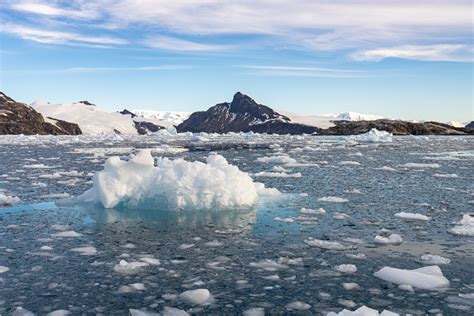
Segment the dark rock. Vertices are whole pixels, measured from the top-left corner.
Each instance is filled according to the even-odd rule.
[[[157,125],[151,122],[145,121],[134,121],[135,127],[140,135],[145,135],[151,133],[158,132],[156,131],[160,130],[165,128],[162,126]]]
[[[375,127],[377,130],[386,131],[394,134],[395,135],[459,135],[474,134],[474,132],[466,128],[457,128],[447,124],[435,122],[430,122],[416,123],[396,120],[380,119],[382,120],[366,121],[334,121],[335,126],[320,131],[319,135],[354,135],[366,133]]]
[[[474,129],[474,121],[472,121],[466,125],[465,128],[467,128]]]
[[[16,134],[33,135],[37,134],[44,135],[77,135],[82,134],[82,132],[77,124],[51,118],[47,118],[54,122],[46,122],[42,115],[30,107],[25,104],[17,102],[0,91],[0,135],[11,134]]]
[[[81,101],[77,102],[80,103],[91,106],[96,106],[96,105],[86,100]]]
[[[137,115],[133,113],[126,109],[123,110],[119,112],[119,113],[123,115],[131,115],[132,118],[136,117]]]
[[[240,132],[251,132],[274,134],[300,134],[305,133],[312,134],[320,130],[316,127],[301,124],[291,123],[289,118],[278,113],[269,107],[256,103],[253,99],[239,92],[235,94],[232,102],[218,104],[210,108],[206,111],[195,112],[186,120],[177,127],[178,132],[198,132],[217,133]]]

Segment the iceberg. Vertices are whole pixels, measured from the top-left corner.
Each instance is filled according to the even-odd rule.
[[[373,127],[370,131],[364,134],[356,135],[351,137],[353,141],[364,142],[392,142],[393,140],[393,134],[385,131],[380,131],[374,128]]]
[[[454,227],[449,230],[450,233],[455,235],[464,236],[474,236],[474,217],[469,215],[470,214],[464,214],[462,220],[456,222]]]
[[[93,203],[99,203],[105,208],[123,207],[128,208],[204,209],[225,208],[248,208],[256,204],[260,196],[274,196],[280,194],[278,190],[265,187],[262,183],[254,182],[248,173],[242,171],[236,166],[230,165],[223,156],[213,154],[206,158],[206,163],[197,161],[191,162],[181,159],[158,158],[156,164],[149,150],[143,150],[128,161],[123,161],[118,157],[110,157],[106,162],[103,170],[96,173],[93,180],[93,187],[78,197],[78,202]]]
[[[400,269],[389,267],[385,267],[374,273],[374,276],[388,282],[390,282],[401,285],[409,285],[416,288],[430,290],[448,287],[449,285],[449,280],[445,278],[441,270],[438,266],[434,265],[435,266],[428,266],[412,270]]]

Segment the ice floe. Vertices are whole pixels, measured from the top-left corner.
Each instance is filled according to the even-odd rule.
[[[357,266],[353,264],[341,264],[334,267],[336,271],[343,273],[347,273],[349,274],[357,272]]]
[[[311,308],[311,305],[308,304],[300,301],[295,301],[286,305],[286,308],[292,310],[307,310]]]
[[[450,263],[452,261],[448,258],[442,257],[443,256],[428,254],[426,254],[421,256],[421,260],[424,264],[433,265],[446,265]]]
[[[177,308],[165,306],[162,311],[161,316],[189,316],[190,314],[183,310]]]
[[[450,233],[455,235],[464,236],[474,236],[474,216],[470,216],[469,214],[464,214],[462,219],[460,221],[456,222],[454,227],[449,230]]]
[[[10,206],[13,205],[21,203],[21,199],[15,196],[12,196],[4,194],[5,193],[0,192],[0,207]]]
[[[50,235],[53,237],[58,237],[73,238],[82,236],[83,235],[74,231],[60,231],[60,232],[52,234]]]
[[[427,168],[436,169],[442,167],[438,164],[434,163],[429,164],[431,163],[404,163],[406,164],[399,165],[399,167],[413,169],[422,169]]]
[[[343,198],[332,196],[326,196],[318,199],[318,201],[323,202],[340,203],[346,203],[350,201],[348,200]]]
[[[254,308],[251,308],[246,310],[241,314],[244,316],[265,316],[265,312],[264,308],[258,307]]]
[[[283,172],[260,172],[253,175],[256,177],[267,177],[272,178],[270,177],[281,178],[301,178],[303,174],[299,173],[295,173],[291,174]]]
[[[204,163],[196,161],[190,162],[183,159],[171,160],[167,158],[158,158],[156,168],[149,150],[143,150],[127,162],[121,160],[117,157],[110,157],[105,164],[104,170],[95,174],[93,187],[79,197],[79,201],[100,203],[106,208],[111,208],[120,204],[125,207],[152,207],[163,204],[173,209],[192,208],[200,209],[221,208],[238,208],[249,207],[255,204],[260,196],[280,194],[277,190],[266,188],[263,184],[253,181],[249,174],[241,171],[235,166],[228,164],[225,158],[219,155],[210,155]]]
[[[149,266],[149,264],[145,262],[136,261],[130,262],[125,261],[127,260],[122,259],[119,263],[114,266],[114,271],[121,274],[130,275],[136,274],[141,272],[144,268]]]
[[[85,246],[83,247],[79,247],[71,249],[71,251],[76,252],[77,252],[82,255],[95,255],[97,252],[96,248],[92,246]]]
[[[180,294],[179,297],[182,301],[190,305],[204,305],[209,304],[213,302],[213,298],[209,290],[205,289],[195,289],[197,290],[192,290],[186,291]]]
[[[296,163],[298,162],[294,159],[286,155],[277,155],[279,156],[261,157],[257,158],[256,162],[264,163],[283,164],[287,164]]]
[[[384,245],[400,245],[403,241],[402,237],[400,235],[396,234],[391,234],[387,237],[386,237],[378,235],[374,238],[374,242],[377,244]]]
[[[303,215],[308,215],[312,216],[317,215],[323,215],[327,212],[322,208],[317,209],[301,208],[300,210],[300,214]]]
[[[3,273],[8,272],[10,269],[8,267],[4,266],[0,266],[0,274]]]
[[[429,290],[444,288],[449,287],[449,280],[445,278],[441,270],[438,266],[434,265],[411,270],[401,269],[390,267],[385,267],[374,273],[374,276],[383,280],[389,282],[401,285],[411,285],[412,287]]]
[[[353,136],[351,136],[351,139],[360,142],[392,142],[393,140],[393,134],[389,133],[385,131],[381,131],[374,128],[373,127],[370,131],[364,134],[357,135]]]
[[[327,316],[399,316],[399,314],[391,311],[385,310],[379,313],[377,310],[370,308],[366,306],[362,306],[356,310],[352,311],[345,309],[340,312],[337,313],[333,312],[328,313]]]
[[[337,250],[339,251],[349,249],[350,247],[344,245],[338,242],[332,241],[322,240],[318,239],[308,238],[303,242],[310,246],[328,250]]]
[[[409,220],[417,220],[426,221],[430,220],[430,217],[427,216],[422,214],[416,213],[401,212],[394,214],[394,216],[402,219]]]

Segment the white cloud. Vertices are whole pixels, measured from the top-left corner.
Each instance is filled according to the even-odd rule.
[[[143,41],[144,45],[148,47],[171,51],[192,52],[221,52],[229,50],[232,46],[222,45],[206,44],[189,41],[167,36],[157,36],[153,37],[149,37]]]
[[[76,18],[91,19],[99,17],[99,12],[91,8],[87,8],[87,6],[83,4],[74,8],[63,8],[53,5],[50,3],[43,3],[35,1],[22,1],[20,2],[11,4],[10,8],[14,10],[29,13],[48,16],[62,16],[72,18]],[[73,3],[75,1],[70,1]]]
[[[437,44],[435,45],[409,45],[387,48],[380,48],[356,52],[351,57],[356,60],[365,61],[379,61],[388,58],[396,58],[429,61],[442,61],[473,62],[473,50],[465,45],[459,44]]]
[[[24,39],[41,43],[54,44],[90,44],[103,46],[110,45],[124,45],[128,43],[127,41],[119,38],[96,36],[88,36],[75,33],[38,29],[20,25],[8,24],[3,26],[3,27],[0,31],[18,36]]]
[[[242,65],[241,68],[250,70],[252,74],[270,76],[314,77],[335,78],[358,78],[365,77],[368,75],[367,71],[362,70],[342,69],[311,67],[280,66],[258,65]]]
[[[160,65],[158,66],[151,66],[129,67],[75,67],[63,69],[55,72],[68,72],[72,73],[89,72],[117,72],[124,71],[128,72],[133,71],[155,71],[168,70],[185,69],[189,69],[191,66],[183,65]]]

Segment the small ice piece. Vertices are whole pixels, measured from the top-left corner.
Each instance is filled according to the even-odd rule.
[[[425,163],[406,163],[398,166],[400,167],[412,169],[418,169],[429,168],[433,169],[440,168],[440,165],[436,163],[429,164]]]
[[[180,250],[185,250],[191,248],[195,246],[195,244],[181,244],[179,247]]]
[[[408,284],[401,284],[397,287],[401,290],[402,290],[410,292],[414,292],[414,290],[412,286]]]
[[[317,209],[301,208],[300,210],[300,214],[303,215],[312,215],[310,216],[319,215],[323,215],[327,212],[322,208]]]
[[[352,140],[360,142],[369,142],[367,143],[376,142],[392,142],[392,140],[393,134],[385,131],[381,131],[374,128],[372,128],[368,133],[352,136],[351,137]]]
[[[64,316],[69,315],[72,313],[67,310],[59,309],[61,310],[56,310],[47,314],[47,316]]]
[[[273,260],[269,259],[264,259],[257,262],[252,262],[248,265],[251,267],[261,269],[268,271],[272,271],[270,272],[286,269],[290,268],[286,264],[281,264]]]
[[[216,240],[211,241],[207,242],[203,245],[210,247],[219,247],[223,245],[223,243]]]
[[[458,178],[458,175],[456,174],[440,174],[438,173],[433,175],[434,177],[447,178]]]
[[[92,246],[86,246],[84,247],[79,247],[71,249],[71,251],[77,252],[81,254],[82,255],[95,255],[97,252],[96,248]]]
[[[437,255],[426,254],[421,256],[421,260],[424,264],[435,265],[446,265],[450,263],[451,261],[450,259]]]
[[[470,216],[469,214],[464,214],[462,219],[458,222],[456,222],[454,227],[449,230],[450,233],[455,235],[464,236],[474,236],[474,216]]]
[[[343,220],[351,217],[347,214],[339,212],[336,212],[333,216],[334,219],[339,220]]]
[[[161,264],[160,260],[158,259],[153,258],[149,257],[142,257],[144,258],[140,258],[140,261],[144,262],[148,264],[157,266]]]
[[[418,220],[427,221],[431,218],[422,214],[416,213],[401,212],[397,213],[393,216],[407,220]]]
[[[281,280],[279,276],[280,275],[269,275],[271,276],[267,276],[263,277],[264,279],[272,281],[277,281]]]
[[[394,168],[387,166],[382,166],[384,167],[377,168],[375,169],[389,172],[397,172],[398,170]]]
[[[332,312],[328,313],[327,316],[399,316],[399,314],[391,311],[384,310],[380,313],[376,310],[370,308],[366,306],[362,306],[356,310],[352,311],[345,309],[338,313]]]
[[[161,314],[145,311],[139,310],[137,309],[129,309],[130,316],[158,316]]]
[[[337,300],[338,304],[339,304],[349,308],[352,308],[356,306],[355,302],[352,300],[343,299],[339,299]]]
[[[177,308],[165,306],[162,312],[162,316],[189,316],[190,314],[183,310]]]
[[[67,231],[71,229],[71,227],[70,226],[66,224],[64,225],[59,224],[55,224],[51,226],[51,230],[52,229],[56,231]]]
[[[283,172],[259,172],[254,174],[255,177],[265,177],[270,178],[274,177],[275,178],[301,178],[303,174],[299,173],[295,173],[291,174]]]
[[[324,240],[316,239],[312,239],[308,238],[303,242],[310,246],[328,250],[337,250],[339,251],[349,249],[349,247],[343,245],[338,242]]]
[[[295,220],[293,218],[289,217],[284,218],[278,217],[276,217],[272,220],[276,221],[289,223],[293,223]]]
[[[344,165],[348,166],[352,165],[356,166],[361,164],[360,163],[355,161],[343,161],[339,162],[340,165]]]
[[[374,276],[388,282],[399,284],[410,285],[413,287],[422,289],[431,290],[448,287],[449,285],[449,280],[445,278],[441,270],[438,266],[427,266],[420,268],[411,270],[401,269],[390,267],[385,267],[374,273]]]
[[[298,162],[294,159],[286,155],[277,155],[279,156],[261,157],[257,158],[256,162],[264,163],[283,164],[289,164]]]
[[[387,237],[385,237],[378,235],[374,238],[374,242],[377,244],[382,245],[400,245],[403,241],[402,237],[400,235],[396,234],[392,234]]]
[[[10,270],[8,267],[4,266],[0,266],[0,274],[3,273],[4,273]]]
[[[257,308],[251,308],[246,310],[241,314],[244,316],[265,316],[265,312],[264,308],[259,307]]]
[[[127,244],[120,246],[123,248],[130,249],[134,249],[137,247],[132,243],[128,243]]]
[[[13,196],[5,195],[4,193],[0,192],[0,207],[10,206],[12,205],[21,203],[21,199],[15,196]]]
[[[300,301],[295,301],[286,305],[286,308],[292,310],[307,310],[311,308],[311,305],[308,304]]]
[[[60,237],[73,238],[82,236],[83,235],[74,231],[62,231],[57,233],[51,234],[52,237]]]
[[[334,267],[336,271],[343,273],[346,273],[351,274],[357,272],[357,268],[356,265],[352,264],[342,264]]]
[[[204,305],[212,303],[213,299],[213,298],[209,290],[205,289],[195,289],[197,290],[192,290],[186,291],[180,294],[179,297],[182,301],[190,305]]]
[[[24,307],[15,307],[17,308],[13,311],[12,316],[34,316],[35,314],[28,310],[23,308]]]
[[[54,249],[51,247],[46,245],[41,247],[40,246],[40,250],[45,251],[51,251]]]
[[[349,283],[342,283],[344,289],[346,290],[350,290],[359,289],[360,287],[357,283],[351,282]]]
[[[130,275],[135,274],[141,272],[143,268],[149,266],[149,264],[148,263],[135,261],[136,262],[130,262],[130,263],[125,260],[122,259],[118,264],[114,266],[114,271],[121,274]]]
[[[331,196],[326,196],[318,199],[318,201],[323,202],[340,203],[346,203],[350,201],[348,200],[343,198]]]

